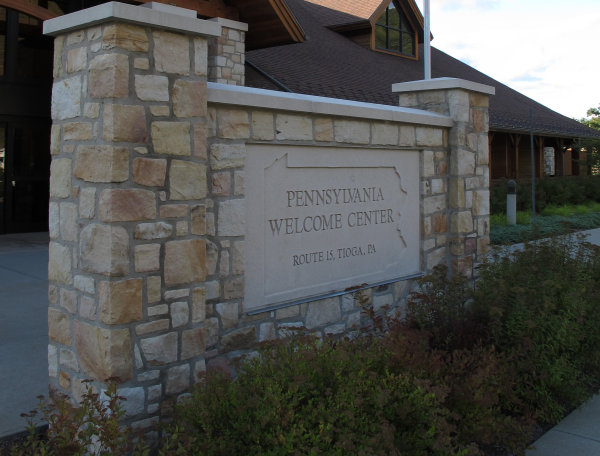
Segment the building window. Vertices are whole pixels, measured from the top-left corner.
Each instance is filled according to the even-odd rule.
[[[6,21],[7,13],[6,8],[0,6],[0,76],[3,76],[5,72],[5,66],[6,44],[6,39],[7,19]]]
[[[0,123],[0,233],[3,229],[4,200],[5,174],[5,166],[6,144],[6,126]]]
[[[30,78],[35,79],[45,78],[52,73],[52,44],[42,32],[42,21],[29,15],[19,13],[18,18],[18,25],[19,35],[17,45],[16,75],[18,79]]]
[[[416,56],[415,36],[415,32],[399,7],[392,1],[376,22],[375,27],[375,45],[376,49],[386,50],[403,55],[414,57]]]
[[[0,7],[0,81],[8,83],[30,83],[44,81],[44,85],[52,73],[53,55],[53,39],[42,34],[42,20],[12,9]]]

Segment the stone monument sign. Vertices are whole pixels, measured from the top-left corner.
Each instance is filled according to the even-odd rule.
[[[390,280],[397,280],[420,271],[419,192],[419,152],[383,149],[280,146],[262,145],[247,145],[247,177],[246,234],[247,246],[246,283],[244,307],[246,311],[294,302],[298,300]]]

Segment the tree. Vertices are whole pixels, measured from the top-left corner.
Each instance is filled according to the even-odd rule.
[[[580,138],[574,146],[574,149],[585,152],[586,159],[584,164],[590,167],[591,170],[594,175],[600,174],[600,139],[596,138]],[[590,108],[587,112],[587,118],[583,118],[578,120],[583,124],[593,129],[600,130],[600,104],[598,108]]]
[[[587,114],[588,117],[580,119],[580,122],[590,127],[595,129],[600,130],[600,104],[598,108],[592,108],[588,109]]]

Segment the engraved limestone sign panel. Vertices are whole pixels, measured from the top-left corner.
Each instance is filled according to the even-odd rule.
[[[411,275],[420,271],[419,190],[419,155],[417,151],[269,145],[247,145],[246,176],[246,267],[244,309],[249,311],[278,304]]]

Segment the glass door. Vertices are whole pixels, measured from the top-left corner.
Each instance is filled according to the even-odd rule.
[[[1,123],[0,124],[0,233],[5,232],[4,221],[4,215],[5,183],[5,167],[6,145],[6,125]]]
[[[48,182],[50,158],[49,131],[50,127],[48,122],[29,119],[25,122],[12,122],[7,124],[6,135],[4,178],[4,232],[31,232],[47,230],[49,193]]]
[[[52,39],[42,34],[42,21],[13,9],[0,7],[0,200],[0,233],[46,231],[47,227],[49,173],[50,99],[52,79]]]
[[[4,76],[5,72],[6,51],[7,13],[7,9],[3,7],[0,7],[0,77]]]

